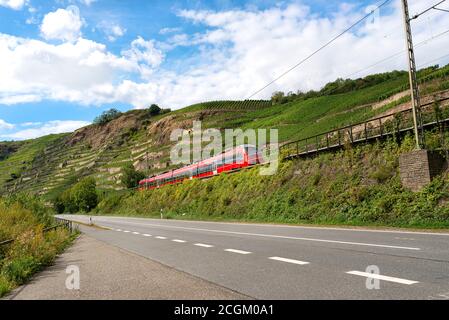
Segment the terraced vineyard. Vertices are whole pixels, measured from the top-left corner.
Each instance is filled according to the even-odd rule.
[[[91,175],[96,179],[98,189],[103,192],[113,192],[123,190],[121,179],[123,165],[132,164],[139,170],[149,174],[156,173],[173,168],[169,163],[171,146],[176,142],[170,141],[170,134],[175,129],[191,129],[193,121],[201,120],[203,128],[279,129],[279,136],[281,143],[304,138],[343,126],[407,107],[409,99],[406,92],[400,91],[407,87],[408,77],[403,74],[399,74],[379,83],[349,92],[293,101],[284,104],[272,105],[271,101],[260,100],[234,101],[214,101],[197,104],[163,115],[151,116],[147,110],[132,110],[103,126],[88,126],[70,134],[54,135],[27,141],[11,143],[1,143],[0,154],[0,193],[27,192],[43,194],[51,198],[72,185],[82,177]],[[449,65],[443,68],[426,70],[420,74],[423,99],[431,99],[435,94],[444,95],[449,88]]]
[[[223,100],[219,101],[215,101],[205,102],[189,106],[184,109],[184,111],[203,110],[231,110],[235,111],[242,110],[242,111],[249,110],[247,111],[254,110],[258,110],[270,107],[272,106],[272,102],[269,100],[242,100],[238,101],[228,100]]]

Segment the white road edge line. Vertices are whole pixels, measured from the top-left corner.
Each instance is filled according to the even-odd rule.
[[[209,224],[230,225],[253,226],[271,228],[275,227],[278,228],[306,229],[328,230],[343,231],[362,232],[385,233],[407,234],[420,235],[428,235],[445,236],[449,236],[449,233],[433,232],[424,232],[404,230],[367,229],[362,228],[340,227],[324,227],[316,226],[294,225],[270,224],[234,222],[227,222],[205,221],[196,221],[182,220],[183,223],[194,223]],[[125,217],[109,216],[96,217],[97,220],[111,219],[110,220],[123,220]],[[126,217],[126,219],[130,220],[143,221],[158,221],[154,219],[146,218]],[[79,218],[83,222],[83,216],[76,215],[74,216],[68,216],[60,215],[66,218],[70,218],[74,219]],[[105,221],[109,223],[112,221]]]
[[[175,239],[171,240],[174,242],[181,243],[186,243],[186,241],[177,239]]]
[[[373,279],[377,279],[392,282],[408,285],[419,283],[420,282],[416,281],[404,279],[393,277],[376,274],[364,272],[356,271],[350,271],[345,273],[348,273],[346,274],[356,275]]]
[[[163,240],[168,239],[166,237],[158,236],[154,237],[157,239],[162,239]]]
[[[193,245],[200,247],[208,248],[215,247],[212,245],[204,244],[200,243],[197,243]]]
[[[449,233],[435,232],[425,232],[402,230],[369,229],[360,228],[340,227],[326,227],[298,225],[297,226],[291,225],[285,225],[273,223],[271,224],[232,222],[199,221],[182,220],[183,223],[194,223],[209,224],[230,225],[253,226],[271,228],[275,227],[278,228],[306,229],[329,230],[341,231],[362,232],[384,233],[401,234],[423,235],[442,236],[449,236]],[[74,222],[78,222],[85,223],[84,216],[76,215],[58,215],[60,216],[73,221]],[[123,222],[124,217],[104,216],[102,217],[96,217],[96,220],[107,220],[104,222],[111,223],[107,219],[111,220],[122,220]],[[125,217],[129,220],[142,221],[157,221],[154,219],[147,218]],[[116,221],[112,222],[113,223],[117,223]]]
[[[270,260],[273,260],[283,262],[295,264],[300,265],[305,265],[309,264],[309,262],[301,261],[287,258],[277,257],[269,257]]]
[[[333,240],[310,238],[288,236],[284,236],[267,234],[252,233],[231,231],[220,230],[199,228],[195,228],[175,226],[162,225],[158,224],[142,223],[136,223],[124,221],[120,223],[129,225],[133,225],[144,226],[142,225],[157,227],[176,229],[191,230],[208,232],[240,235],[253,236],[282,239],[286,239],[317,242],[341,244],[362,246],[377,247],[395,249],[410,250],[419,251],[422,249],[415,247],[393,246],[394,245],[377,244],[354,242]]]
[[[251,252],[241,250],[231,249],[226,249],[223,251],[225,251],[233,253],[242,254],[244,255],[251,254]]]

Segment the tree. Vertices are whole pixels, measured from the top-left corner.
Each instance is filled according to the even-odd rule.
[[[140,181],[144,179],[145,175],[141,172],[135,170],[134,166],[132,164],[128,164],[130,165],[124,166],[122,172],[123,174],[121,180],[124,185],[125,186],[130,189],[130,188],[134,188],[138,186]]]
[[[158,105],[154,104],[152,104],[149,108],[149,113],[151,116],[155,116],[160,114],[162,110]]]
[[[273,93],[271,99],[273,104],[279,104],[283,103],[285,96],[284,92],[278,91],[277,91]]]
[[[97,206],[98,202],[98,197],[96,187],[96,183],[95,179],[91,177],[88,177],[83,179],[74,185],[57,196],[53,202],[53,206],[58,213],[64,213],[89,212]]]
[[[99,116],[94,119],[94,124],[101,125],[103,125],[117,118],[123,114],[118,110],[113,108],[111,110],[105,111]]]

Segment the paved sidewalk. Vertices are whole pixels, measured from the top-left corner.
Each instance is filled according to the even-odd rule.
[[[6,299],[15,300],[43,300],[102,299],[230,299],[246,299],[249,298],[227,289],[134,254],[104,243],[83,234],[69,249],[56,260],[54,265],[48,268],[34,277],[31,282],[13,291]],[[73,265],[78,266],[80,270],[80,290],[66,290],[66,268]]]

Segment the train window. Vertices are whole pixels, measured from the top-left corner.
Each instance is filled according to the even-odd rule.
[[[236,156],[236,162],[239,163],[243,163],[244,159],[244,157],[242,153],[240,151]]]
[[[234,163],[234,155],[231,155],[226,157],[224,162],[226,163],[224,164],[230,164]]]

